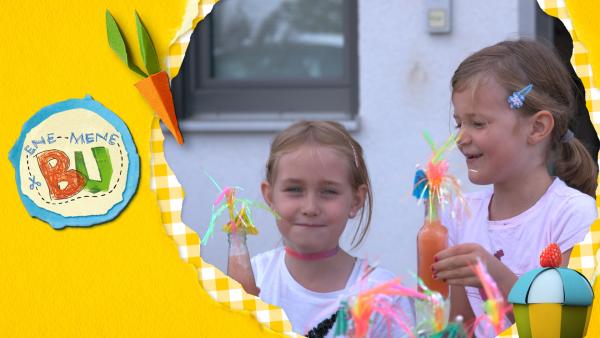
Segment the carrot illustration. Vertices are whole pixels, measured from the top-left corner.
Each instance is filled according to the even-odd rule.
[[[166,126],[179,144],[183,144],[183,137],[179,128],[167,73],[160,68],[159,60],[153,43],[149,34],[137,12],[135,14],[138,42],[142,58],[148,74],[145,73],[137,66],[133,62],[127,46],[126,41],[111,13],[107,9],[106,14],[106,21],[108,41],[111,48],[124,63],[133,71],[145,78],[135,84],[137,89],[147,102],[157,114],[160,119]]]

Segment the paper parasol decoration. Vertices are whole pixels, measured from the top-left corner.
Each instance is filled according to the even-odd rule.
[[[337,314],[334,337],[350,337],[354,338],[373,337],[377,334],[385,334],[385,332],[371,332],[376,323],[387,330],[387,336],[391,336],[393,325],[410,337],[418,337],[421,333],[430,335],[434,333],[449,332],[444,329],[455,330],[446,326],[449,308],[449,303],[437,292],[429,290],[423,284],[423,293],[404,286],[398,278],[380,284],[370,288],[364,287],[365,281],[363,277],[362,290],[342,302]],[[399,297],[404,297],[412,299],[415,305],[415,313],[405,313],[400,305]],[[421,280],[417,281],[422,284]]]
[[[371,330],[374,325],[375,316],[377,315],[387,329],[391,330],[393,324],[400,328],[410,336],[415,337],[412,333],[412,314],[406,314],[400,307],[396,297],[406,297],[426,299],[427,296],[412,289],[405,287],[400,283],[400,279],[393,279],[368,289],[362,290],[355,295],[346,300],[342,301],[339,309],[337,313],[334,336],[338,337],[342,336],[347,337],[360,338],[370,336],[374,336]],[[392,331],[388,331],[389,337]]]
[[[443,158],[445,153],[455,145],[456,141],[460,136],[451,134],[444,144],[438,148],[429,134],[424,131],[423,136],[431,148],[432,152],[431,158],[426,165],[425,170],[421,169],[416,170],[412,195],[420,201],[427,200],[428,214],[431,220],[439,217],[438,206],[444,207],[445,204],[450,203],[455,195],[458,200],[462,201],[463,199],[458,179],[448,172],[449,165],[447,161]]]
[[[472,326],[469,337],[471,335],[480,322],[489,323],[493,332],[493,336],[499,335],[504,329],[503,325],[506,315],[513,309],[505,300],[494,279],[488,274],[487,270],[478,257],[478,263],[473,267],[471,267],[480,280],[486,297],[482,305],[483,305],[484,314],[476,318]],[[486,331],[490,331],[490,328],[486,328]],[[487,336],[489,332],[484,333]]]

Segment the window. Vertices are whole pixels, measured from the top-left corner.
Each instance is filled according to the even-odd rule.
[[[191,39],[187,55],[178,76],[173,82],[173,87],[178,114],[184,125],[212,129],[218,125],[225,129],[242,121],[246,129],[253,122],[256,128],[277,129],[276,124],[300,118],[354,120],[358,104],[357,81],[357,0],[227,0],[219,2],[205,20],[199,23]]]

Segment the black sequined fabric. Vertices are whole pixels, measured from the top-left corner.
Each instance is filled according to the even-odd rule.
[[[326,319],[321,322],[307,333],[305,337],[312,338],[322,338],[326,336],[329,331],[333,326],[336,320],[337,314],[337,312],[330,317]]]

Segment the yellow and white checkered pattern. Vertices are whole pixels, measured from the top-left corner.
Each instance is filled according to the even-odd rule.
[[[564,0],[538,0],[540,7],[548,14],[556,17],[560,19],[568,30],[573,39],[573,54],[571,62],[577,74],[584,84],[586,91],[586,104],[596,131],[600,130],[600,90],[594,86],[592,79],[592,68],[589,58],[589,54],[583,43],[579,40],[575,31]],[[577,270],[583,274],[589,279],[591,279],[596,263],[594,257],[595,252],[600,248],[600,219],[594,222],[584,240],[574,247],[570,258],[569,267]],[[597,191],[597,206],[600,206],[600,196]]]
[[[571,62],[577,74],[581,79],[586,90],[586,104],[596,131],[600,130],[600,90],[593,85],[592,76],[592,67],[589,61],[589,54],[583,43],[578,38],[575,31],[566,5],[565,0],[537,0],[539,5],[547,14],[560,19],[570,34],[573,40],[573,54]],[[600,249],[600,220],[596,220],[591,226],[590,230],[585,239],[574,247],[569,260],[569,267],[580,272],[590,280],[594,272],[596,265],[600,263],[595,261],[595,253]],[[518,333],[515,325],[513,325],[498,337],[518,337]],[[600,197],[597,191],[597,206],[600,201]]]
[[[185,15],[181,29],[176,35],[176,37],[169,47],[169,54],[166,58],[166,62],[169,75],[171,79],[177,75],[181,66],[187,48],[189,44],[192,33],[198,22],[205,18],[204,17],[210,13],[213,7],[219,0],[198,0],[197,5],[190,9]]]
[[[153,120],[151,132],[151,188],[156,191],[161,214],[162,221],[167,233],[176,242],[181,257],[184,262],[192,264],[197,270],[199,282],[207,293],[213,297],[216,301],[234,310],[248,311],[266,328],[293,337],[299,337],[292,330],[291,324],[281,308],[265,303],[257,297],[247,294],[238,282],[231,279],[215,267],[203,261],[200,255],[200,239],[197,233],[182,222],[181,215],[184,193],[181,185],[166,161],[163,145],[164,137],[157,116]],[[207,15],[218,0],[199,0],[192,16],[185,18],[180,32],[170,47],[166,62],[169,75],[171,79],[178,73],[193,30],[197,23]]]

